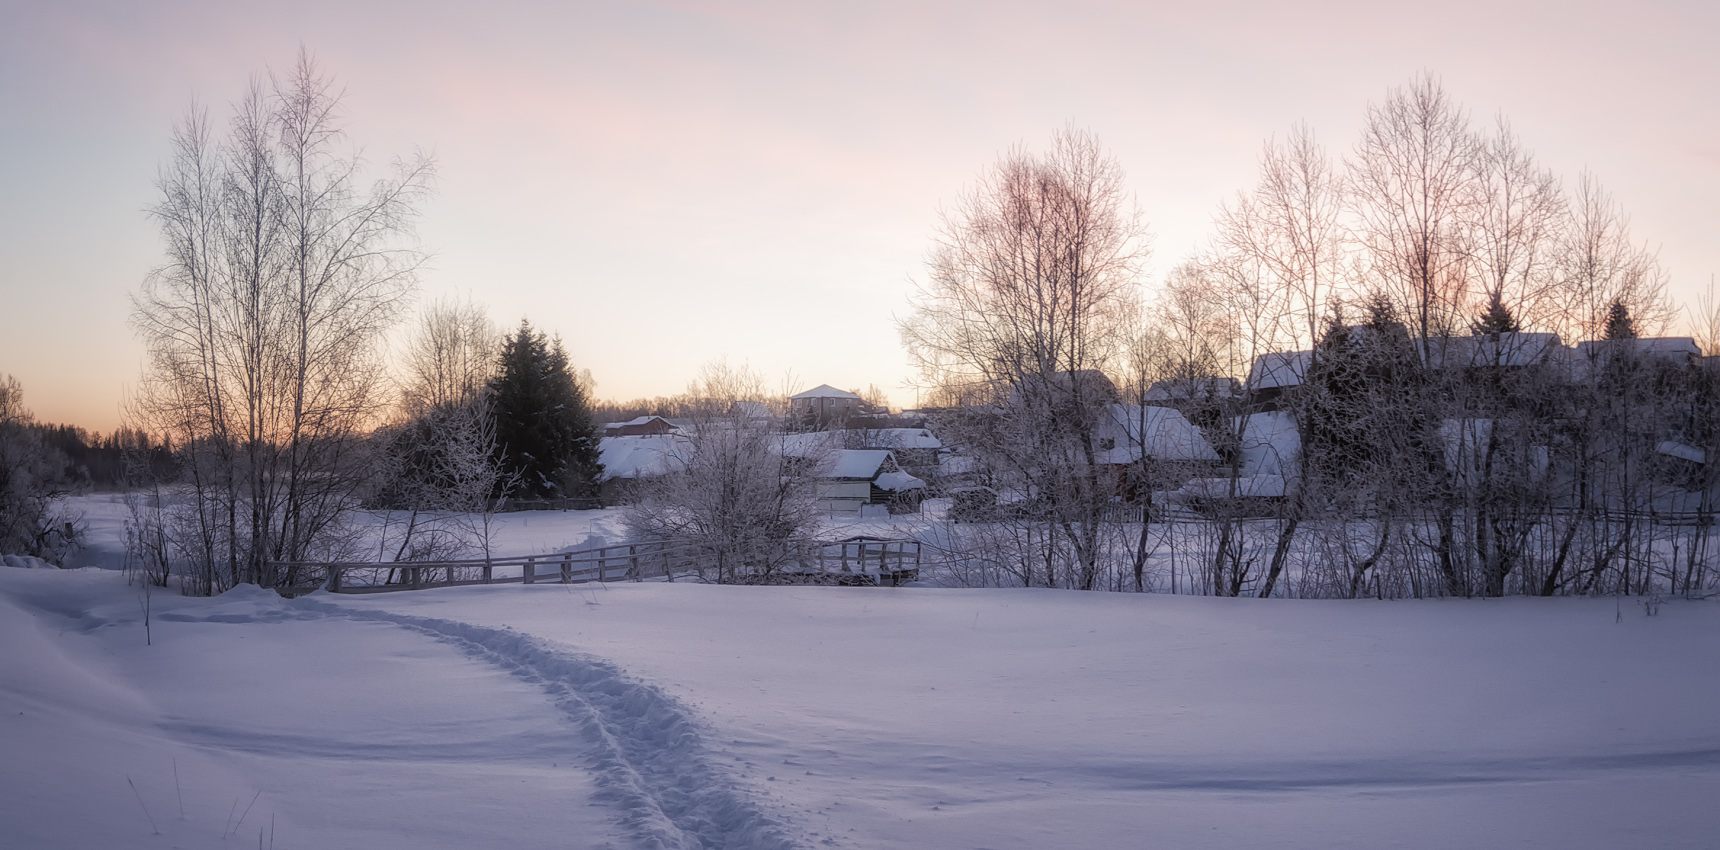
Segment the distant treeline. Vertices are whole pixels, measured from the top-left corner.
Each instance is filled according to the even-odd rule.
[[[75,483],[97,490],[118,490],[147,475],[166,477],[174,467],[171,445],[165,439],[155,438],[138,429],[122,427],[106,435],[70,425],[28,423],[22,426],[37,432],[45,445],[60,452],[67,459],[67,472]]]
[[[689,418],[693,415],[694,403],[687,395],[674,396],[658,396],[650,398],[638,398],[626,401],[606,400],[594,401],[591,406],[592,421],[599,426],[610,423],[624,422],[643,416],[659,416],[669,419]]]

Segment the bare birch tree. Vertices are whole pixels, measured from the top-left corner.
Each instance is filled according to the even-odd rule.
[[[1667,277],[1652,249],[1633,241],[1626,212],[1592,173],[1584,172],[1579,176],[1555,262],[1556,329],[1569,341],[1604,339],[1609,315],[1614,304],[1625,305],[1642,335],[1653,335],[1667,327],[1673,315],[1666,293]]]
[[[1479,290],[1476,294],[1487,311],[1510,310],[1518,323],[1538,330],[1551,327],[1557,311],[1554,295],[1555,261],[1567,214],[1564,197],[1552,172],[1539,166],[1502,115],[1496,121],[1495,132],[1483,142],[1475,161],[1477,198],[1469,235],[1473,271]],[[1518,328],[1494,327],[1494,332]]]
[[[1469,252],[1464,238],[1479,199],[1475,178],[1482,145],[1469,127],[1467,116],[1447,95],[1436,78],[1423,73],[1406,88],[1392,90],[1383,103],[1369,105],[1363,132],[1348,167],[1350,200],[1374,276],[1404,309],[1412,332],[1425,357],[1436,340],[1446,338],[1458,326],[1467,291]]]
[[[470,301],[446,299],[427,305],[421,313],[404,350],[401,402],[407,414],[468,404],[479,398],[496,373],[502,335],[483,307]]]
[[[149,212],[161,226],[168,262],[151,274],[134,300],[132,322],[147,347],[145,375],[130,415],[149,432],[168,434],[180,451],[185,508],[168,523],[175,551],[191,568],[191,592],[215,592],[245,581],[273,585],[296,580],[272,565],[338,552],[351,542],[343,521],[370,468],[364,432],[377,423],[385,397],[379,343],[413,290],[421,255],[407,243],[418,205],[428,195],[433,166],[424,158],[396,163],[393,176],[359,187],[361,158],[345,148],[340,94],[304,52],[286,78],[256,79],[236,107],[225,138],[217,138],[204,111],[194,107],[174,132],[174,155],[157,180],[162,196]]]
[[[1017,148],[991,167],[946,213],[909,317],[899,324],[903,340],[927,387],[967,403],[945,426],[957,440],[973,447],[998,482],[1025,502],[1024,521],[1034,522],[1019,553],[1027,583],[1094,588],[1102,567],[1104,508],[1115,493],[1115,481],[1101,468],[1094,431],[1117,393],[1104,371],[1123,366],[1138,307],[1138,270],[1146,249],[1146,235],[1129,201],[1120,167],[1091,134],[1066,129],[1054,135],[1050,149],[1040,156]]]

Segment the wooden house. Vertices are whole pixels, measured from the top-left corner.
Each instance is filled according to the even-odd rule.
[[[604,426],[604,437],[665,435],[678,429],[675,425],[661,416],[646,415],[621,423],[609,423]]]
[[[817,496],[823,509],[833,513],[858,512],[867,505],[885,505],[893,512],[910,512],[918,509],[919,498],[924,492],[925,482],[903,471],[890,451],[838,449],[825,456],[819,470],[816,485]]]

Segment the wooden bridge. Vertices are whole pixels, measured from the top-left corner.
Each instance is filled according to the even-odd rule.
[[[574,583],[642,580],[699,574],[713,570],[713,555],[701,544],[647,541],[528,556],[416,562],[277,562],[273,566],[298,579],[287,595],[297,595],[321,588],[340,593],[367,593],[501,583]],[[918,540],[858,537],[839,541],[789,540],[789,565],[762,576],[739,576],[736,583],[791,583],[895,586],[917,578],[920,565],[920,544]]]

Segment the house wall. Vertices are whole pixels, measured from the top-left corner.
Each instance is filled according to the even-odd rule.
[[[872,483],[867,480],[851,481],[843,480],[827,481],[818,482],[816,492],[822,510],[833,512],[857,512],[862,505],[870,504],[872,500]]]

